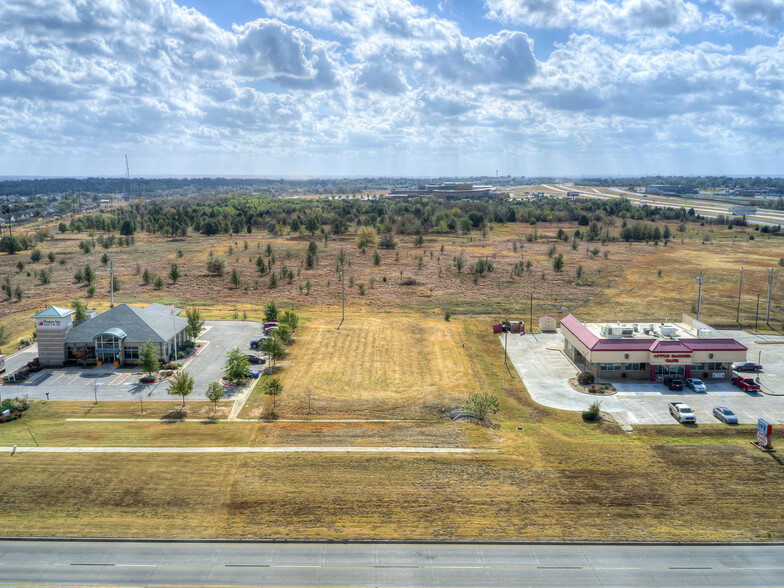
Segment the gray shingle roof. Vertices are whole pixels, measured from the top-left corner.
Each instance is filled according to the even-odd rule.
[[[31,318],[62,318],[74,313],[74,311],[69,309],[54,306],[50,306],[50,307],[30,317]]]
[[[173,338],[175,334],[183,330],[187,325],[187,319],[177,316],[183,309],[174,308],[175,315],[172,320],[171,310],[169,306],[153,303],[144,308],[122,304],[76,326],[69,332],[66,338],[67,343],[82,343],[92,341],[95,336],[114,327],[120,328],[127,334],[126,341],[136,343],[148,341],[156,342],[164,342]]]

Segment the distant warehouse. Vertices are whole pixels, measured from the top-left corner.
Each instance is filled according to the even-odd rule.
[[[471,183],[466,183],[444,182],[446,183],[422,185],[415,188],[400,188],[391,190],[389,194],[390,198],[406,198],[426,196],[433,196],[437,198],[449,201],[464,199],[488,199],[497,192],[493,186],[479,185],[475,185]]]
[[[731,378],[733,362],[746,361],[747,348],[732,338],[714,338],[717,332],[708,328],[695,328],[683,323],[638,323],[624,324],[614,323],[584,324],[570,314],[561,319],[561,331],[565,339],[564,349],[569,358],[583,369],[601,377],[646,378],[655,381],[666,377],[685,378]]]
[[[142,307],[121,304],[101,314],[91,310],[87,320],[73,325],[73,310],[53,306],[30,317],[36,320],[36,332],[39,345],[39,361],[42,366],[58,366],[71,363],[95,364],[116,362],[120,365],[138,363],[142,345],[148,340],[152,342],[159,357],[168,359],[176,348],[186,341],[187,319],[178,316],[183,310],[155,303]]]

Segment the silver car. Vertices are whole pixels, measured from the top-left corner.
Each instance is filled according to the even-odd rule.
[[[703,393],[707,392],[707,389],[705,385],[700,379],[692,378],[687,378],[685,381],[687,387],[691,388],[694,392],[698,392]]]
[[[717,406],[713,408],[713,415],[718,419],[725,423],[730,424],[738,424],[738,420],[736,415],[729,409],[725,407]]]

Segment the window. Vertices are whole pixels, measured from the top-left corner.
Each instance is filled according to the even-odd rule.
[[[718,362],[716,363],[708,363],[707,366],[707,371],[724,371],[728,369],[729,369],[727,364]]]
[[[133,360],[139,359],[139,350],[138,346],[125,346],[124,349],[124,355],[125,359],[135,359]]]
[[[603,371],[621,371],[621,364],[600,364],[600,370]]]
[[[626,371],[641,371],[646,369],[646,364],[644,363],[626,363],[625,366]]]
[[[691,369],[695,371],[702,371],[705,369],[704,364],[692,364]]]

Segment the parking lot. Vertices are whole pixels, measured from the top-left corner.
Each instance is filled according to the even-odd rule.
[[[168,383],[146,384],[138,383],[142,373],[135,367],[96,366],[89,369],[75,368],[45,369],[31,375],[27,382],[19,385],[3,385],[3,396],[26,395],[32,400],[94,400],[96,396],[100,400],[137,400],[141,394],[144,400],[172,400],[166,391]],[[237,345],[245,352],[250,354],[249,341],[261,334],[261,323],[250,321],[206,321],[206,329],[198,339],[209,343],[186,365],[186,370],[194,379],[194,390],[188,400],[206,400],[205,391],[210,382],[220,380],[227,352]],[[226,387],[226,399],[231,400],[235,392],[234,388]],[[36,356],[29,353],[23,358],[28,361]]]
[[[705,380],[708,393],[696,393],[687,388],[682,391],[670,391],[665,385],[644,380],[603,380],[614,384],[619,392],[609,396],[594,396],[575,391],[567,381],[574,376],[579,372],[563,352],[564,338],[558,333],[531,335],[508,334],[507,351],[512,364],[520,375],[532,398],[540,404],[563,410],[585,410],[596,399],[600,400],[602,410],[610,413],[621,425],[650,424],[676,424],[674,418],[669,414],[668,403],[674,401],[684,401],[695,410],[698,425],[720,423],[712,414],[713,406],[726,406],[736,413],[741,424],[756,424],[758,418],[764,418],[772,424],[784,424],[784,337],[759,336],[741,331],[723,331],[724,335],[736,339],[748,348],[748,360],[761,362],[765,371],[759,374],[762,393],[746,393],[724,380]],[[773,343],[760,344],[759,340],[769,340]],[[499,339],[504,345],[504,334]]]

